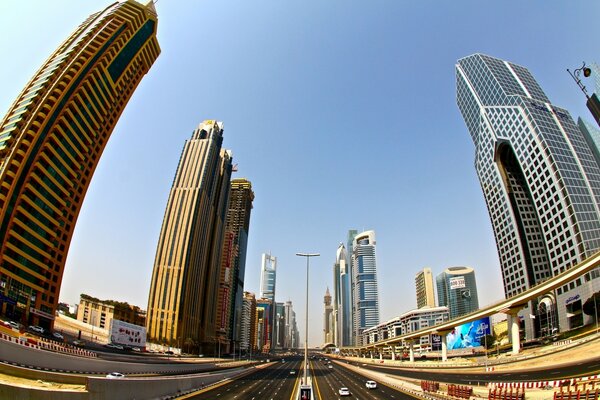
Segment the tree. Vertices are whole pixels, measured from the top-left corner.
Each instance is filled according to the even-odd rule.
[[[600,316],[600,292],[596,292],[589,298],[585,302],[582,307],[583,312],[587,315],[594,316],[597,320]]]
[[[496,338],[494,334],[489,334],[491,335],[485,335],[481,340],[481,344],[487,348],[485,349],[490,349],[494,347],[494,344],[496,340]]]

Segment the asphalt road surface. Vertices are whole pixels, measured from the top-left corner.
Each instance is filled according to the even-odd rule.
[[[263,368],[258,368],[252,373],[211,389],[209,388],[182,398],[186,399],[237,400],[243,399],[246,400],[263,400],[267,399],[280,400],[290,400],[295,387],[301,376],[301,372],[302,358],[298,357],[284,361],[276,361]]]
[[[311,362],[313,377],[313,389],[315,393],[314,398],[318,400],[343,399],[351,398],[356,399],[414,399],[414,397],[378,382],[376,389],[366,389],[366,381],[369,379],[357,373],[338,364],[334,363],[329,364],[328,361],[323,361],[319,359]],[[350,396],[340,396],[338,390],[343,387],[350,389]]]

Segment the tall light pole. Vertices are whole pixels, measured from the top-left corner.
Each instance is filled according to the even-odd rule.
[[[307,384],[307,376],[308,356],[307,358],[308,350],[308,307],[309,293],[308,289],[309,287],[309,263],[310,257],[315,257],[321,255],[318,253],[296,253],[297,256],[306,257],[307,262],[306,267],[306,301],[305,324],[305,348],[304,367],[304,371],[303,380],[304,384]]]

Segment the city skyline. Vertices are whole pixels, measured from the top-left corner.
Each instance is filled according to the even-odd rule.
[[[304,319],[304,262],[293,255],[299,251],[321,252],[322,256],[311,263],[311,309],[318,309],[323,290],[332,285],[330,267],[335,260],[335,248],[351,227],[370,227],[378,233],[378,273],[380,277],[381,322],[414,308],[413,275],[427,265],[437,272],[451,265],[469,265],[482,272],[480,304],[488,304],[502,297],[499,261],[483,196],[473,166],[473,147],[455,102],[454,65],[461,58],[480,51],[527,67],[551,100],[578,117],[591,121],[584,98],[566,72],[599,54],[589,32],[600,5],[590,1],[549,7],[538,0],[527,4],[510,2],[477,11],[474,2],[461,2],[465,7],[427,2],[417,5],[382,3],[362,7],[356,4],[325,5],[314,2],[300,6],[278,4],[271,8],[206,3],[181,7],[158,2],[159,40],[163,53],[125,110],[94,176],[76,228],[65,272],[61,301],[75,302],[81,292],[143,306],[148,290],[155,248],[170,184],[183,139],[198,120],[216,117],[225,122],[225,147],[233,149],[240,176],[251,178],[257,198],[250,227],[244,291],[258,292],[261,253],[271,249],[279,257],[278,301],[294,300],[301,333]],[[10,63],[0,66],[4,91],[0,96],[0,113],[4,113],[47,56],[82,20],[106,4],[63,1],[51,4],[9,2],[0,5],[0,48],[12,55]],[[311,313],[311,345],[320,345],[321,327],[319,313]],[[203,35],[191,36],[189,28],[200,15],[219,15],[214,20],[206,19]],[[192,63],[191,47],[207,59],[212,53],[219,62]],[[431,23],[445,29],[447,40],[427,31]],[[357,197],[352,182],[373,178]],[[99,267],[106,271],[106,277],[90,279]],[[375,178],[367,168],[356,168],[370,162],[378,174]],[[204,100],[199,93],[214,93]],[[416,21],[427,20],[421,29]],[[272,28],[283,33],[273,36]]]

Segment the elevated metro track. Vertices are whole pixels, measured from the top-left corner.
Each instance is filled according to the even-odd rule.
[[[594,269],[600,267],[600,251],[577,265],[519,294],[512,297],[482,308],[476,311],[445,322],[441,324],[362,346],[352,347],[343,347],[341,352],[357,352],[361,353],[383,347],[394,346],[406,342],[410,342],[422,336],[439,333],[442,337],[442,351],[445,352],[445,335],[457,326],[499,313],[505,313],[514,316],[532,300],[540,297],[564,285]],[[512,318],[511,338],[513,345],[513,353],[519,353],[520,344],[518,330],[518,318]]]

